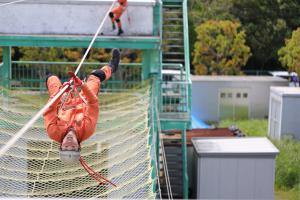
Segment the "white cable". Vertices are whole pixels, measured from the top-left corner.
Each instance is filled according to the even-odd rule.
[[[170,180],[169,176],[167,163],[165,151],[164,146],[163,139],[161,137],[161,130],[159,114],[157,106],[156,105],[157,119],[157,126],[158,130],[159,138],[161,145],[162,154],[163,162],[163,166],[165,174],[166,186],[168,195],[168,199],[169,199],[173,200],[173,196],[171,187]]]
[[[5,153],[6,153],[11,146],[26,132],[36,121],[55,101],[64,93],[69,86],[67,85],[61,89],[40,111],[32,118],[31,118],[29,122],[20,129],[0,150],[0,157]],[[114,5],[116,3],[114,2],[113,1],[112,5],[106,14],[96,33],[84,55],[84,56],[82,59],[75,72],[75,76],[77,74],[88,53],[101,29],[103,25],[106,18],[107,18],[108,14]]]
[[[109,13],[112,9],[115,3],[115,1],[114,1],[111,6],[110,8],[104,17],[104,20],[103,18],[102,22],[99,27],[91,42],[82,59],[77,68],[75,72],[75,76],[77,74],[81,67],[87,55],[98,35],[104,24],[105,20],[107,17]]]
[[[6,3],[0,4],[0,7],[5,6],[12,4],[22,2],[27,0],[19,0],[15,1]]]
[[[154,124],[154,92],[154,80],[152,80],[152,86],[151,103],[151,114],[152,130],[152,137],[153,137],[152,141],[152,145],[155,145],[155,149],[156,147],[156,142],[160,142],[158,141],[156,141],[157,136],[155,135]],[[155,163],[157,179],[158,184],[158,188],[160,199],[163,199],[162,196],[160,181],[159,175],[160,169],[158,167],[159,158],[157,158],[157,156],[156,151],[154,151]],[[158,134],[160,134],[160,132],[158,131],[155,132]],[[158,151],[160,150],[158,149],[156,150]]]

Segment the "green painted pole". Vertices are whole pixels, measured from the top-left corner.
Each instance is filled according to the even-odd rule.
[[[142,53],[142,80],[145,80],[149,78],[150,74],[151,62],[151,58],[150,51],[148,50],[144,50]]]
[[[184,128],[182,131],[182,162],[183,170],[182,168],[183,180],[183,197],[184,199],[188,199],[188,181],[187,164],[187,152],[186,135],[186,124]]]
[[[160,55],[159,50],[144,50],[142,56],[142,80],[146,80],[146,79],[150,78],[150,75],[159,76],[160,74],[160,65],[161,67],[160,59]],[[158,80],[157,78],[153,81],[155,81],[155,85],[158,84]]]
[[[1,85],[4,87],[9,88],[10,84],[11,74],[11,47],[2,47],[3,51],[2,53],[3,55],[3,63],[1,73],[1,77],[2,81]]]

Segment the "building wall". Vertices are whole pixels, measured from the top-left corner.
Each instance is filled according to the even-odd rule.
[[[300,99],[299,97],[285,96],[283,98],[282,104],[282,108],[281,127],[281,137],[285,136],[289,136],[289,135],[298,139],[300,139],[300,128],[299,124],[300,114]]]
[[[96,33],[97,29],[111,6],[113,1],[111,0],[76,0],[78,1],[66,0],[46,0],[39,3],[36,1],[27,1],[9,5],[0,8],[0,34],[26,34],[73,35],[92,35]],[[132,36],[152,35],[153,29],[153,8],[155,1],[153,0],[133,0],[128,2],[129,6],[121,18],[125,35]],[[116,35],[117,31],[112,32],[112,25],[108,16],[102,30],[103,35]]]
[[[207,80],[207,78],[203,80],[197,78],[195,75],[192,79],[192,115],[197,118],[206,121],[219,121],[219,93],[220,89],[231,88],[236,88],[247,89],[249,92],[249,118],[263,118],[268,116],[268,108],[269,102],[270,86],[288,86],[288,81],[274,77],[269,77],[267,82],[264,77],[259,78],[255,78],[255,81],[247,81],[247,77],[242,78],[240,77],[231,77],[231,80],[221,80],[225,77],[212,77],[211,80]]]

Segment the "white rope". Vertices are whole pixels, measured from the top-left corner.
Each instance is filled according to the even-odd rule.
[[[155,107],[154,100],[154,80],[152,80],[152,87],[151,104],[151,113],[152,121],[151,119],[152,125],[152,135],[153,139],[152,140],[152,145],[155,145],[155,149],[156,147],[156,142],[160,142],[155,140],[157,139],[153,137],[155,137],[156,137],[154,127],[154,105]],[[157,158],[157,156],[156,152],[154,152],[155,162],[156,171],[158,186],[158,188],[160,199],[163,199],[162,196],[160,180],[159,175],[160,170],[158,166],[159,158]],[[160,134],[159,130],[158,132],[157,130],[157,134]],[[159,152],[159,149],[158,150]]]
[[[6,153],[11,146],[29,129],[44,112],[61,96],[66,90],[69,86],[70,85],[67,85],[61,89],[42,109],[25,125],[4,145],[0,150],[0,157],[5,153]],[[104,22],[108,15],[110,11],[113,7],[115,3],[114,1],[112,4],[112,5],[106,14],[99,27],[90,44],[77,68],[75,72],[75,76],[77,74],[81,67],[89,51],[92,46],[102,27],[104,23]]]
[[[107,13],[106,14],[99,27],[91,42],[82,59],[77,68],[75,72],[75,76],[77,74],[81,67],[83,63],[91,48],[98,35],[104,24],[105,20],[107,17],[109,13],[112,9],[114,7],[115,1],[114,1],[111,6]]]
[[[157,119],[157,125],[159,137],[162,154],[163,162],[163,166],[165,174],[166,186],[167,190],[168,198],[169,199],[173,200],[172,189],[171,190],[170,178],[169,176],[167,163],[165,151],[164,146],[163,140],[161,136],[161,130],[159,114],[157,106],[156,105]]]
[[[0,7],[5,6],[12,4],[22,2],[27,0],[19,0],[15,1],[6,3],[0,4]]]

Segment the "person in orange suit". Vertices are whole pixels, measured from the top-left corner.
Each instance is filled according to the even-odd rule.
[[[116,29],[115,24],[116,21],[118,28],[118,36],[119,36],[124,33],[120,19],[120,18],[125,10],[126,10],[127,4],[127,0],[118,0],[119,6],[116,7],[112,9],[110,13],[109,14],[109,15],[111,19],[112,25],[112,29],[114,30]]]
[[[117,49],[112,49],[112,57],[108,65],[105,66],[100,69],[95,70],[91,73],[86,82],[81,81],[80,79],[73,74],[73,89],[79,86],[82,90],[75,95],[72,93],[65,93],[48,108],[43,115],[44,121],[48,136],[53,140],[60,143],[60,158],[65,163],[72,163],[78,161],[80,157],[80,144],[91,136],[95,131],[99,112],[98,93],[102,82],[109,79],[113,73],[117,70],[120,60],[120,51]],[[62,84],[58,77],[54,75],[49,75],[46,80],[48,91],[50,97],[49,102],[59,91],[63,87],[69,82]]]

